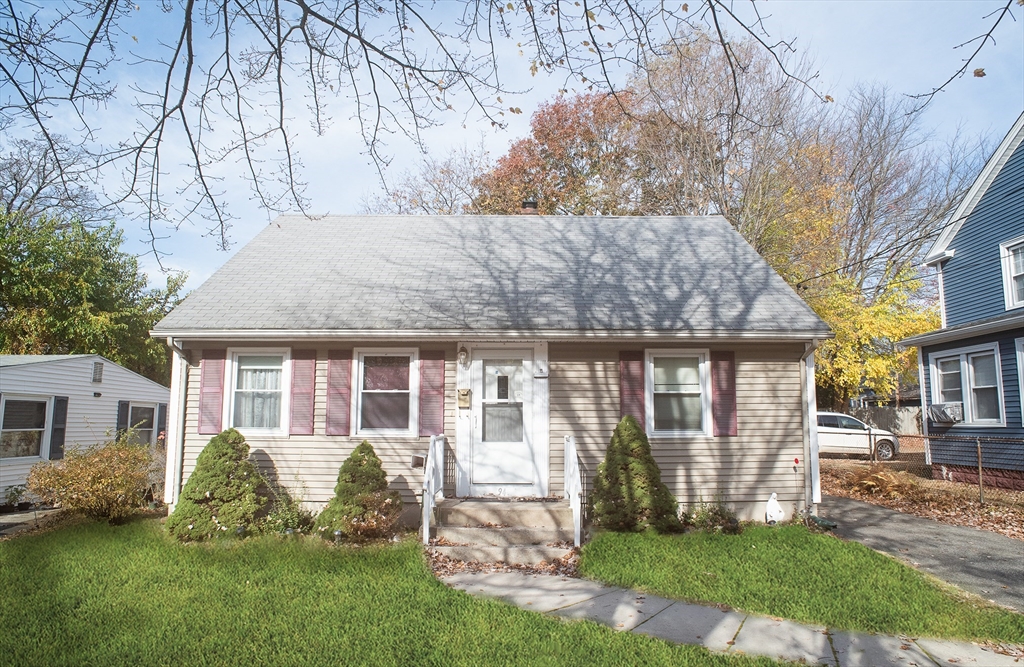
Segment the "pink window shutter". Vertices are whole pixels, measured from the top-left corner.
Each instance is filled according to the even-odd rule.
[[[219,434],[222,429],[223,400],[225,373],[226,349],[205,349],[202,354],[200,373],[199,417],[198,434]]]
[[[444,427],[444,368],[445,356],[443,351],[422,351],[419,359],[420,375],[419,436],[428,436],[442,434]]]
[[[642,351],[621,351],[619,356],[620,378],[620,416],[632,415],[636,418],[641,428],[646,430],[644,371],[644,355]]]
[[[735,353],[731,351],[712,351],[710,355],[712,378],[712,396],[713,432],[714,436],[737,436],[737,410],[736,387]]]
[[[308,349],[306,350],[293,350],[291,358],[292,371],[290,417],[290,435],[313,435],[315,382],[316,370],[316,350]]]
[[[329,350],[328,356],[327,398],[326,413],[326,435],[346,436],[350,434],[351,389],[352,349],[345,350]]]

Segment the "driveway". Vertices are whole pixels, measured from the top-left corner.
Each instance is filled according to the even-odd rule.
[[[993,532],[950,525],[898,512],[864,502],[840,497],[824,496],[819,509],[820,515],[839,523],[835,533],[843,538],[859,542],[876,550],[890,554],[918,569],[996,603],[1024,612],[1024,543]]]

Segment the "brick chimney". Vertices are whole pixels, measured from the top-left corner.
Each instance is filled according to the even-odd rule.
[[[538,215],[538,202],[535,200],[523,200],[520,211],[520,215]]]

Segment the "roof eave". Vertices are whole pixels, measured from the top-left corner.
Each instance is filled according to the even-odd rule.
[[[465,340],[516,340],[581,341],[638,339],[647,340],[724,340],[774,342],[800,342],[833,338],[834,332],[818,330],[763,331],[737,330],[689,330],[665,331],[605,330],[598,331],[564,330],[494,330],[488,331],[453,329],[442,330],[350,329],[299,329],[283,330],[229,329],[169,329],[150,331],[151,337],[184,340],[226,340],[249,341],[298,340],[370,340],[374,339],[450,341]]]
[[[938,330],[921,334],[899,341],[898,344],[904,347],[917,347],[959,340],[961,339],[1009,330],[1020,326],[1021,318],[1024,318],[1024,313],[1010,313],[999,319],[972,325]]]

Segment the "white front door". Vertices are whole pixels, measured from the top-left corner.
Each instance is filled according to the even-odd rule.
[[[525,497],[542,495],[542,478],[546,472],[539,469],[534,430],[534,386],[533,351],[520,349],[475,350],[470,367],[472,407],[471,422],[471,452],[468,470],[471,496],[490,496]]]

